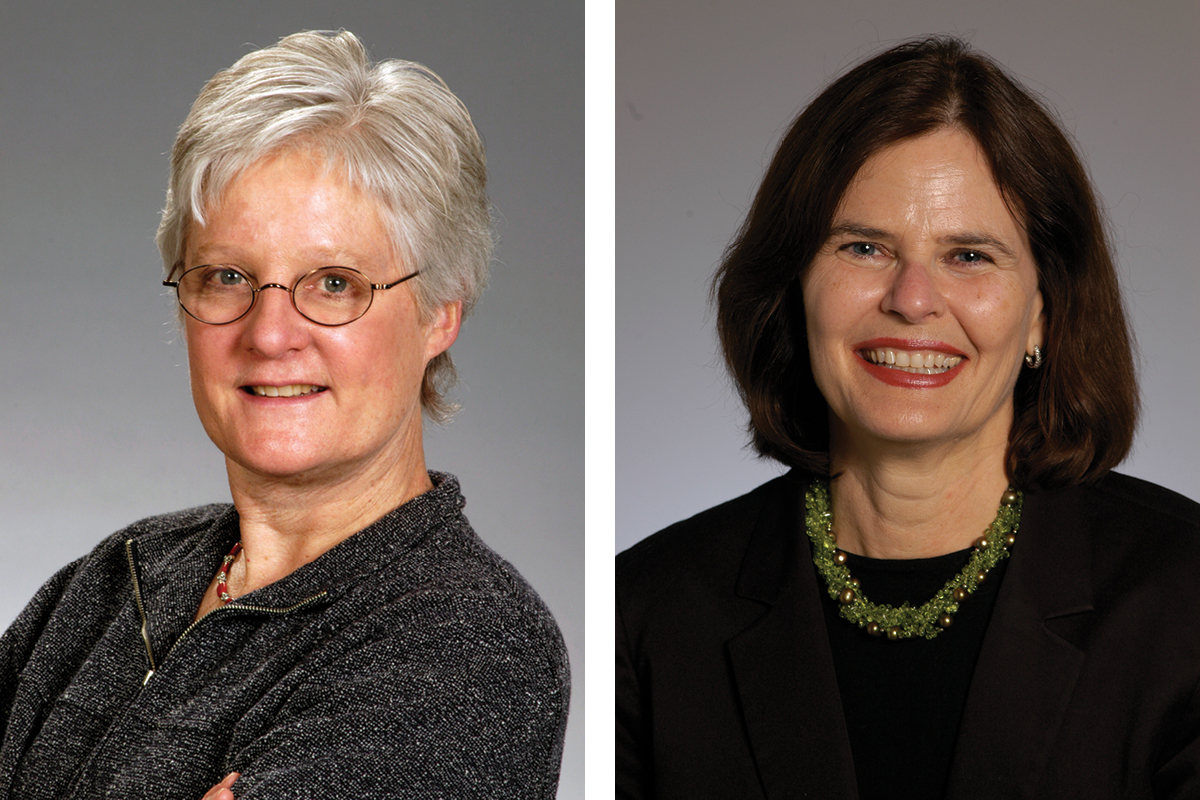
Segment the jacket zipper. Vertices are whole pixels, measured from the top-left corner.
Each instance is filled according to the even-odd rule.
[[[143,603],[139,578],[139,569],[136,552],[136,547],[134,539],[130,539],[126,541],[126,552],[132,578],[132,585],[135,602],[141,621],[141,633],[147,653],[149,664],[149,669],[143,680],[143,686],[147,684],[156,671],[156,666],[151,642],[148,617]]]
[[[132,578],[132,584],[135,603],[141,619],[141,634],[145,645],[150,667],[143,680],[143,686],[147,684],[156,672],[157,668],[151,643],[149,622],[142,598],[139,576],[140,566],[137,558],[135,541],[131,539],[126,541],[126,551]],[[202,622],[213,614],[234,609],[272,615],[282,615],[290,613],[321,599],[327,595],[328,591],[322,591],[316,594],[287,607],[279,608],[242,604],[235,602],[214,609],[189,625],[170,648],[164,658],[169,657],[176,647]]]
[[[236,600],[228,604],[214,609],[192,623],[183,632],[167,652],[166,657],[170,655],[188,635],[200,624],[214,614],[235,610],[248,611],[272,615],[285,615],[310,604],[326,596],[328,592],[323,590],[317,594],[304,599],[290,606],[282,608],[274,608],[262,606],[239,604]]]

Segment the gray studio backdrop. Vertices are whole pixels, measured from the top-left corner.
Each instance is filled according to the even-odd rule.
[[[966,0],[815,0],[747,3],[619,0],[617,8],[616,145],[617,550],[668,524],[742,493],[780,472],[745,449],[744,413],[722,369],[706,299],[707,284],[724,247],[744,216],[763,171],[788,122],[828,81],[854,62],[910,37],[932,33],[960,34],[1004,64],[1057,109],[1087,161],[1109,214],[1127,305],[1139,344],[1144,413],[1136,446],[1122,469],[1200,500],[1200,423],[1197,419],[1200,282],[1195,235],[1200,225],[1200,104],[1196,103],[1200,74],[1194,42],[1200,33],[1200,5],[1193,2],[1073,2]]]
[[[6,627],[45,578],[113,531],[143,516],[229,498],[223,461],[200,427],[190,400],[185,353],[173,327],[173,299],[159,283],[161,268],[153,237],[166,185],[167,157],[175,132],[204,81],[245,53],[298,30],[346,28],[360,35],[376,59],[398,57],[427,63],[464,100],[486,142],[500,241],[491,286],[452,350],[463,382],[460,415],[447,429],[427,428],[428,464],[458,474],[468,501],[467,513],[481,537],[515,564],[545,598],[561,625],[571,656],[575,684],[560,798],[583,798],[583,2],[530,0],[464,4],[435,2],[157,2],[66,3],[9,1],[0,10],[0,405],[0,514],[0,625]]]

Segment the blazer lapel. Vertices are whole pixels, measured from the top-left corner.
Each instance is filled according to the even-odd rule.
[[[805,482],[793,474],[780,481],[781,490],[759,517],[739,575],[737,595],[767,607],[761,617],[726,643],[749,742],[768,799],[809,797],[832,800],[856,798],[854,769],[844,718],[807,538],[803,536],[801,524]]]
[[[1018,538],[979,657],[959,732],[947,797],[1033,797],[1085,657],[1076,634],[1086,624],[1092,607],[1087,545],[1068,497],[1063,492],[1052,499],[1044,494],[1027,494]]]

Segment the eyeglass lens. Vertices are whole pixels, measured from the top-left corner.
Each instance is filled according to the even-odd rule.
[[[372,302],[373,288],[365,276],[353,269],[335,266],[318,269],[302,277],[291,289],[294,307],[305,317],[318,324],[339,325],[355,320],[364,314]],[[248,278],[235,268],[222,265],[206,265],[190,269],[179,278],[178,292],[180,303],[189,314],[206,323],[223,324],[233,322],[246,314],[254,303],[256,291]]]

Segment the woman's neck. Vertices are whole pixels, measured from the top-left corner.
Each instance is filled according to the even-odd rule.
[[[232,463],[228,464],[231,493],[239,514],[241,551],[230,569],[228,583],[230,593],[236,598],[280,580],[323,554],[400,505],[432,488],[419,447],[416,456],[402,466],[393,464],[376,474],[353,474],[336,481],[306,482],[299,480],[286,481],[254,475]],[[197,619],[219,605],[215,577],[198,610]]]
[[[830,485],[833,528],[839,547],[851,553],[883,559],[913,559],[943,555],[970,547],[995,519],[1002,495],[1008,486],[1003,447],[900,447],[879,449],[868,455],[853,447],[835,445],[831,449],[831,473],[835,476]]]

